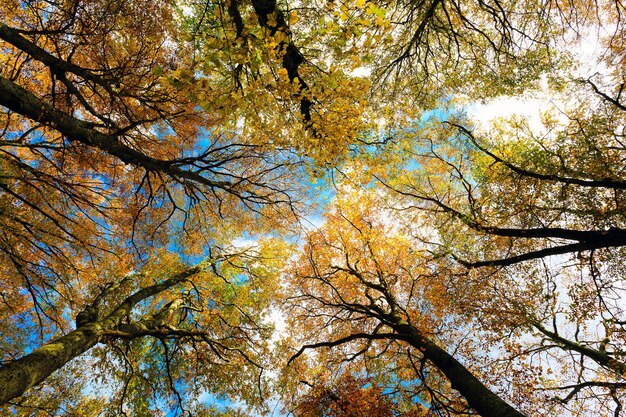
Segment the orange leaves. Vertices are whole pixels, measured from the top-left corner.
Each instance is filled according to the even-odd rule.
[[[295,281],[289,288],[294,294],[294,317],[290,319],[298,326],[328,328],[331,339],[357,332],[371,332],[379,320],[385,322],[387,315],[398,315],[427,333],[441,325],[441,320],[447,310],[446,294],[442,279],[435,274],[426,252],[421,248],[422,244],[412,234],[397,212],[387,211],[378,206],[381,200],[368,191],[363,190],[341,195],[326,216],[326,223],[318,230],[310,232],[302,255],[296,264]],[[314,326],[305,324],[309,320],[318,324]]]
[[[349,374],[343,374],[333,384],[320,382],[309,389],[308,393],[299,400],[295,407],[294,416],[299,417],[315,417],[321,415],[332,417],[392,417],[406,414],[399,414],[399,406],[390,399],[385,397],[381,388],[364,378],[357,378]]]

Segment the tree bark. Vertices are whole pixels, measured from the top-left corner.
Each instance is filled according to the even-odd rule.
[[[233,185],[227,182],[210,180],[196,171],[182,169],[176,164],[177,160],[164,160],[152,157],[128,146],[121,141],[117,135],[112,135],[101,132],[93,128],[90,123],[63,112],[55,108],[29,91],[8,79],[0,75],[0,105],[8,109],[45,125],[53,128],[62,134],[71,142],[78,142],[90,147],[98,149],[117,158],[124,163],[136,166],[152,172],[160,172],[180,182],[190,181],[214,188],[218,188],[228,192],[232,192]]]
[[[102,324],[95,321],[77,329],[64,336],[50,342],[31,353],[0,368],[0,405],[4,404],[10,400],[23,394],[27,389],[40,383],[55,371],[63,367],[66,363],[82,354],[97,344],[101,337]]]
[[[413,326],[398,318],[388,317],[385,322],[396,322],[388,325],[394,330],[394,333],[358,333],[330,342],[321,342],[302,346],[298,352],[289,359],[288,365],[302,354],[307,349],[323,347],[335,347],[358,339],[377,340],[386,339],[403,341],[415,348],[429,361],[447,377],[453,389],[457,390],[466,400],[468,405],[485,417],[526,417],[518,411],[479,381],[470,371],[451,355],[426,337]]]
[[[114,308],[110,314],[104,318],[86,324],[67,334],[48,343],[29,354],[6,364],[0,368],[0,406],[23,394],[26,390],[44,381],[47,377],[73,359],[84,353],[101,341],[104,336],[110,334],[110,330],[116,330],[123,318],[127,316],[135,305],[152,296],[160,293],[186,280],[200,271],[200,267],[196,266],[185,270],[159,283],[139,290],[128,297]]]

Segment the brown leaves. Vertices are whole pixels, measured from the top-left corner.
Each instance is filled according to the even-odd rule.
[[[349,374],[344,374],[331,383],[319,382],[307,389],[307,394],[303,396],[295,407],[294,415],[298,417],[315,417],[321,415],[332,417],[387,417],[409,415],[398,411],[399,406],[383,394],[383,390],[373,382],[363,378],[359,378]],[[417,416],[418,414],[410,414]]]

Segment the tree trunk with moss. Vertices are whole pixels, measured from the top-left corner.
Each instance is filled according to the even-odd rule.
[[[105,337],[119,332],[120,324],[123,318],[128,316],[135,305],[152,296],[160,293],[186,280],[200,271],[200,267],[196,266],[185,270],[157,284],[139,290],[128,297],[114,308],[106,317],[102,318],[95,317],[90,321],[64,336],[51,341],[29,354],[6,364],[0,368],[0,406],[21,395],[30,388],[42,382],[49,376],[70,361],[86,352],[98,343]],[[177,300],[167,305],[162,311],[150,317],[151,318],[126,325],[120,337],[138,337],[146,335],[146,332],[129,333],[134,324],[137,329],[144,329],[147,322],[157,327],[163,325],[167,318],[173,314],[172,309],[181,305]],[[87,309],[96,309],[93,304]],[[95,303],[102,297],[98,296]]]

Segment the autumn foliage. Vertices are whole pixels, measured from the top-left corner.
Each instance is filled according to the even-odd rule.
[[[349,375],[343,375],[330,386],[319,385],[312,388],[310,393],[297,405],[294,415],[301,417],[315,417],[321,415],[332,417],[364,417],[368,416],[381,417],[391,417],[401,415],[397,410],[398,406],[385,396],[380,387],[373,386],[366,380]]]
[[[283,413],[304,417],[481,415],[485,416],[622,415],[626,369],[626,316],[624,276],[626,233],[624,5],[619,2],[570,1],[430,0],[408,2],[375,0],[318,1],[232,0],[217,1],[9,0],[0,3],[0,401],[2,415],[237,415]]]

